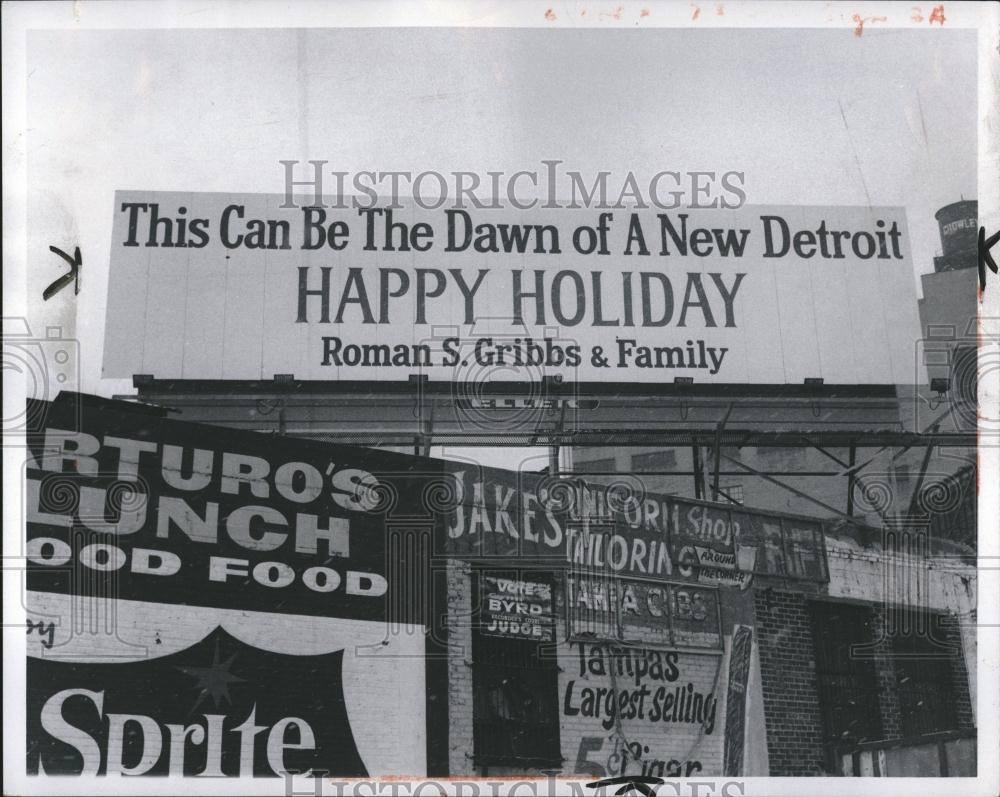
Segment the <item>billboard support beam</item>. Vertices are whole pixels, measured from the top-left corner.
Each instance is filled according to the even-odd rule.
[[[841,518],[852,521],[854,518],[827,504],[787,484],[726,455],[722,455],[723,458],[753,475],[763,479],[794,494],[795,495],[819,506]]]
[[[421,439],[420,454],[425,457],[429,457],[432,444],[433,436],[434,416],[436,404],[432,398],[430,405],[430,409],[429,416],[423,421],[423,432]]]
[[[808,445],[834,462],[843,468],[849,468],[853,464],[853,460],[848,463],[844,461],[813,441],[808,437],[803,434],[803,439]],[[852,452],[854,448],[852,444],[851,448]]]
[[[560,441],[564,432],[564,424],[566,408],[566,403],[560,404],[560,411],[558,419],[556,423],[555,432],[552,443],[549,447],[549,473],[552,475],[558,475],[560,471],[560,458],[561,446]]]
[[[849,451],[849,459],[848,466],[850,469],[848,475],[847,500],[847,512],[848,516],[854,516],[854,491],[856,476],[854,468],[856,456],[856,447],[851,445]]]
[[[912,493],[909,511],[910,516],[916,514],[915,510],[918,504],[920,492],[921,492],[929,463],[935,447],[932,445],[928,445],[924,453],[919,474]],[[939,425],[935,424],[931,430],[932,433],[937,431]]]
[[[694,483],[695,499],[704,499],[704,473],[702,469],[700,446],[696,444],[692,446],[693,458]]]
[[[712,488],[713,499],[717,499],[720,492],[719,487],[721,446],[721,439],[722,433],[733,409],[733,403],[730,401],[725,415],[717,425],[715,437],[713,445],[714,453],[714,468]]]

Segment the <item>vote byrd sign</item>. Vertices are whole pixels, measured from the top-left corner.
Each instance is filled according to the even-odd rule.
[[[479,632],[483,635],[549,642],[554,641],[554,618],[552,606],[552,584],[534,580],[527,580],[494,574],[480,573],[479,578],[481,604]]]

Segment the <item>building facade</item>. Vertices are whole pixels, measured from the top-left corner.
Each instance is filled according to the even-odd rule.
[[[961,549],[910,524],[876,528],[846,517],[829,518],[667,494],[637,477],[604,484],[577,476],[510,471],[273,433],[279,421],[294,431],[303,417],[331,411],[319,396],[290,398],[276,420],[276,405],[255,387],[249,402],[233,391],[156,394],[157,384],[145,383],[141,404],[95,400],[57,413],[60,429],[81,418],[80,436],[46,433],[38,461],[38,516],[29,519],[29,536],[38,547],[32,606],[49,613],[67,589],[55,571],[66,529],[109,529],[44,492],[94,458],[97,473],[124,466],[102,459],[104,449],[133,453],[150,501],[134,533],[117,533],[104,558],[81,559],[84,571],[132,567],[114,597],[122,615],[155,629],[158,642],[186,657],[181,668],[235,657],[229,694],[243,709],[223,717],[222,774],[241,771],[236,723],[259,708],[244,663],[277,645],[295,667],[330,665],[300,657],[342,655],[337,689],[322,700],[342,706],[340,735],[324,726],[308,697],[296,716],[314,733],[314,759],[260,751],[248,762],[267,775],[276,766],[307,762],[343,776],[396,774],[474,776],[559,774],[591,777],[641,773],[663,777],[964,774],[975,773],[975,562]],[[73,732],[54,739],[38,728],[33,767],[76,772],[69,747],[107,746],[97,766],[141,769],[147,737],[126,734],[120,748],[74,714]],[[136,552],[187,565],[213,551],[208,568],[234,589],[159,593],[156,588],[174,583],[135,572]],[[323,501],[311,481],[325,463],[329,477],[366,501],[360,527],[351,509],[298,501]],[[383,750],[378,718],[389,714],[406,719],[407,740]],[[220,526],[201,492],[183,491],[201,473],[217,483]],[[242,459],[199,470],[198,460],[217,448]],[[39,713],[56,697],[45,690],[59,677],[34,680]],[[357,755],[329,755],[347,726]],[[328,589],[335,598],[353,585],[356,605],[317,602]],[[283,717],[275,744],[304,744]],[[190,768],[210,767],[196,744],[183,745]],[[249,500],[264,525],[233,525]],[[275,536],[294,516],[295,550]],[[355,644],[368,638],[381,654],[378,665]],[[165,741],[147,771],[168,766]],[[93,684],[111,688],[105,669],[97,668]],[[138,713],[167,727],[154,706]],[[179,477],[167,461],[182,449]],[[319,539],[334,558],[315,559]],[[232,484],[225,486],[224,468],[235,468]],[[269,499],[260,483],[274,477]],[[184,692],[202,713],[196,691]],[[400,759],[418,772],[399,772]]]

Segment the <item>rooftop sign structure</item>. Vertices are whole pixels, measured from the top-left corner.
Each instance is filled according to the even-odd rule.
[[[400,381],[415,373],[450,383],[534,381],[553,375],[568,383],[663,383],[679,377],[720,384],[800,384],[809,377],[831,384],[902,384],[914,381],[914,345],[920,335],[906,218],[901,208],[754,206],[669,211],[566,209],[512,210],[308,207],[280,196],[130,191],[116,193],[103,376],[150,374],[160,379],[271,379],[275,373],[292,373],[299,379],[341,381]]]

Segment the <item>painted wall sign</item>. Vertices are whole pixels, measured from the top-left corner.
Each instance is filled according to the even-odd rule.
[[[580,677],[589,675],[620,679],[616,689],[594,688],[572,679],[568,682],[564,696],[564,713],[569,716],[581,715],[598,719],[605,730],[611,729],[617,719],[628,720],[636,719],[651,723],[668,723],[682,725],[696,725],[709,734],[714,732],[718,699],[711,689],[696,689],[694,683],[681,681],[680,654],[672,651],[666,652],[630,648],[611,651],[599,645],[591,646],[582,643],[577,646],[580,658]]]
[[[109,403],[87,407],[81,414],[69,399],[48,405],[45,426],[33,440],[26,478],[28,589],[53,592],[72,592],[74,571],[114,583],[119,598],[269,611],[279,604],[285,612],[383,621],[393,596],[393,576],[387,569],[388,521],[394,514],[415,523],[433,524],[433,515],[422,496],[441,478],[419,469],[411,473],[412,460],[401,456],[166,420]]]
[[[555,633],[554,626],[552,584],[483,573],[479,575],[480,593],[480,633],[489,636],[528,639],[544,642],[553,642]]]
[[[592,574],[566,576],[566,598],[568,609],[568,629],[571,636],[592,635],[602,638],[654,646],[722,648],[718,590],[690,584],[603,578]]]
[[[717,772],[720,763],[723,711],[716,680],[722,657],[628,646],[617,647],[580,641],[560,647],[561,733],[564,753],[575,773],[604,777],[636,773],[657,776],[680,777]]]
[[[28,770],[34,773],[263,776],[314,769],[342,776],[427,774],[429,757],[426,605],[429,563],[420,556],[402,556],[414,536],[432,533],[435,516],[425,496],[441,484],[440,472],[409,457],[167,420],[134,405],[66,394],[43,408],[44,425],[30,436],[27,472],[27,606],[30,625],[27,677]],[[384,723],[387,719],[404,731],[387,744]]]
[[[452,464],[447,466],[455,499],[447,514],[444,544],[448,554],[472,557],[511,557],[550,562],[556,566],[639,579],[690,580],[710,586],[749,587],[754,573],[772,574],[817,581],[826,581],[827,574],[820,522],[739,507],[734,511],[722,506],[645,492],[640,484],[596,485],[574,478],[560,478]]]
[[[428,772],[427,682],[424,633],[387,634],[384,624],[346,619],[122,600],[28,591],[27,618],[38,623],[55,620],[51,637],[28,633],[26,680],[27,771],[31,773],[220,776],[275,776],[284,771],[325,770],[347,776]],[[384,733],[387,717],[406,734]]]
[[[744,590],[749,587],[756,560],[756,550],[742,545],[740,518],[728,508],[687,503],[675,500],[672,504],[671,549],[678,561],[693,565],[697,580],[703,583],[737,586]]]
[[[345,702],[342,679],[343,650],[319,656],[273,653],[246,645],[218,627],[200,642],[170,655],[123,663],[33,659],[27,673],[28,773],[221,776],[283,776],[285,772],[335,771],[349,777],[368,774],[353,739]]]
[[[119,191],[115,198],[103,374],[107,378],[144,373],[167,379],[270,379],[274,373],[292,373],[300,379],[401,381],[417,371],[441,381],[532,380],[556,374],[568,382],[660,382],[680,374],[701,382],[787,384],[818,376],[833,384],[906,384],[913,379],[912,344],[920,335],[906,218],[902,208],[766,206],[661,212],[645,209],[602,214],[590,209],[471,211],[454,209],[286,207],[278,195]]]

